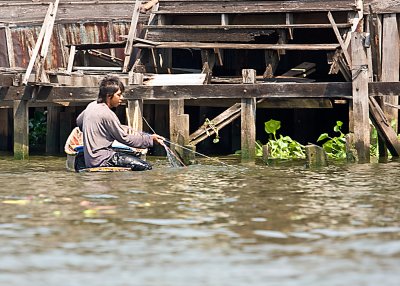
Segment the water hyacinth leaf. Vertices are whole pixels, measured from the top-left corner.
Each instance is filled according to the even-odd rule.
[[[279,130],[281,126],[281,122],[276,120],[275,120],[272,119],[266,122],[265,123],[265,131],[269,134],[273,134],[275,135],[277,130]]]
[[[330,136],[326,133],[322,133],[324,134],[321,134],[317,140],[317,142],[330,138],[328,137]]]

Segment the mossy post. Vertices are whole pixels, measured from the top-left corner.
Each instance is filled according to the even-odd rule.
[[[317,145],[311,144],[306,146],[305,147],[306,157],[307,161],[307,165],[310,167],[318,167],[327,166],[328,164],[327,159],[327,155],[324,149]]]
[[[15,100],[13,105],[14,127],[14,146],[13,150],[14,152],[14,159],[21,160],[28,159],[29,155],[29,131],[28,118],[29,120],[28,111],[28,101],[24,100]]]
[[[241,148],[242,160],[255,160],[255,144],[256,138],[255,133],[256,111],[256,98],[243,98],[241,101]],[[255,83],[256,79],[256,71],[252,69],[244,69],[242,71],[243,83]],[[243,91],[244,97],[248,91],[245,88]]]

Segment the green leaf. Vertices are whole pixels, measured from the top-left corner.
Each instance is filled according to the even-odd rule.
[[[317,140],[317,142],[324,140],[330,137],[329,136],[327,133],[322,133],[324,134],[321,134]]]
[[[275,120],[272,119],[266,122],[265,123],[265,131],[269,134],[276,134],[276,131],[280,129],[281,125],[281,122],[276,120]]]

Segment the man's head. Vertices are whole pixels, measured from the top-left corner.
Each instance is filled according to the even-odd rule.
[[[98,97],[97,102],[100,103],[106,103],[110,108],[115,107],[116,107],[120,104],[123,97],[122,94],[123,93],[125,88],[123,84],[117,76],[111,75],[107,75],[101,80],[100,84]]]

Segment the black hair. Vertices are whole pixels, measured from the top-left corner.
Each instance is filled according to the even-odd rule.
[[[114,75],[106,75],[101,81],[100,83],[99,92],[97,100],[97,103],[105,103],[106,101],[107,96],[111,96],[111,99],[115,93],[120,89],[123,93],[125,89],[124,85],[118,77]]]

